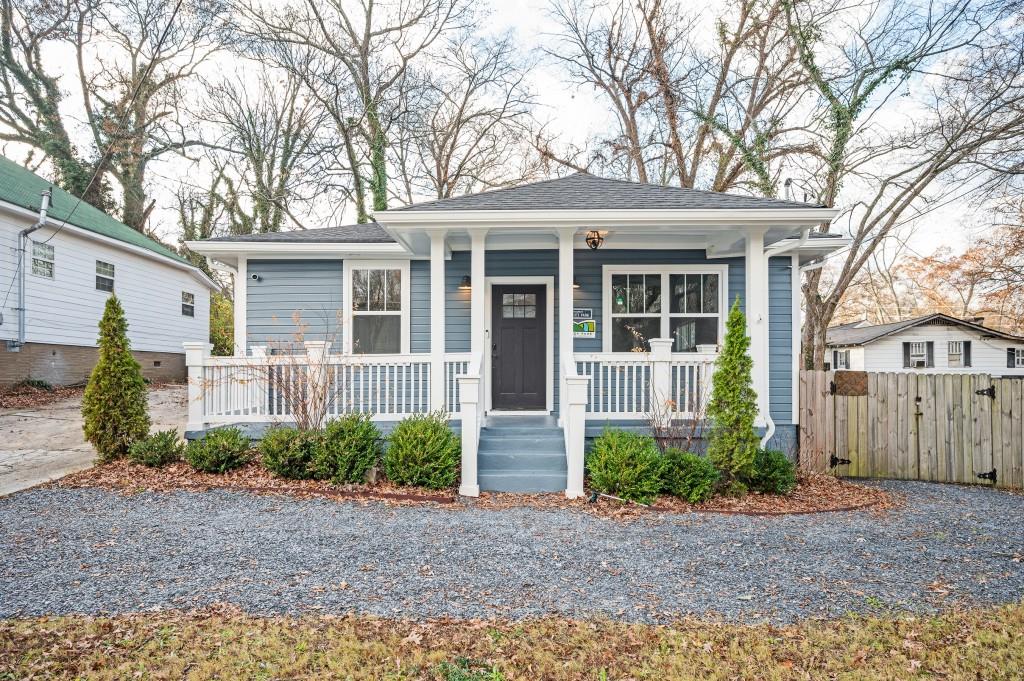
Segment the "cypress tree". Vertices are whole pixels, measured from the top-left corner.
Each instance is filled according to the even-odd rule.
[[[128,326],[121,303],[115,295],[111,295],[106,302],[104,314],[99,324],[99,360],[92,372],[85,391],[82,406],[85,438],[95,447],[101,462],[111,461],[125,456],[134,441],[146,437],[150,424],[148,412],[147,391],[140,366],[131,353],[127,332]]]
[[[707,415],[710,425],[708,456],[725,475],[736,492],[745,490],[743,481],[753,475],[755,458],[759,445],[759,439],[754,429],[755,418],[757,413],[756,394],[752,386],[752,360],[749,354],[750,339],[746,333],[746,322],[737,297],[731,309],[727,323],[727,329],[722,351],[716,362],[711,399],[708,406]]]

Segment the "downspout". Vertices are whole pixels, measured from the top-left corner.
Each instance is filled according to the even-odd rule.
[[[26,328],[26,264],[25,259],[28,236],[44,226],[47,220],[47,214],[52,193],[52,187],[41,192],[41,204],[37,221],[31,226],[19,232],[18,314],[18,336],[15,345],[11,347],[11,351],[18,351],[25,344]]]
[[[765,250],[764,254],[766,259],[802,247],[808,241],[811,227],[803,227],[800,238],[796,243],[789,243],[771,247]],[[764,436],[761,438],[760,443],[761,448],[765,448],[770,439],[773,437],[776,431],[776,425],[770,414],[766,412],[765,416],[766,428]],[[794,274],[799,277],[799,272]]]

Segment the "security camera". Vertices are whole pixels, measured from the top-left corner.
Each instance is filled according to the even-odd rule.
[[[250,279],[254,281],[261,281],[262,277],[258,274],[254,273],[250,275]]]

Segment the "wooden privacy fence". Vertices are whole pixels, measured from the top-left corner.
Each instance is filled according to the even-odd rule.
[[[1024,380],[1017,378],[996,378],[983,374],[938,374],[802,371],[800,375],[800,459],[802,469],[859,477],[890,478],[945,482],[994,484],[999,487],[1024,488]]]

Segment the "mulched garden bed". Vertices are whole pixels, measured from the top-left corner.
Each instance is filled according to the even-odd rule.
[[[482,492],[478,499],[460,498],[452,491],[400,486],[386,482],[358,485],[339,485],[313,480],[288,480],[274,476],[256,462],[224,474],[199,473],[182,461],[162,468],[150,468],[125,461],[118,461],[69,475],[51,484],[56,487],[97,487],[131,493],[146,491],[201,491],[217,489],[265,494],[282,494],[298,498],[344,499],[360,502],[376,501],[400,505],[428,504],[456,508],[469,507],[499,510],[504,508],[529,507],[544,509],[571,509],[611,518],[655,517],[661,513],[714,513],[770,516],[860,510],[883,511],[898,505],[899,500],[883,489],[856,484],[825,475],[804,475],[795,491],[786,497],[753,493],[741,498],[718,497],[701,504],[693,505],[671,496],[660,496],[651,507],[601,497],[592,503],[587,499],[568,500],[562,493],[524,494]]]
[[[74,398],[80,398],[84,393],[85,385],[59,386],[46,389],[22,383],[0,391],[0,409],[25,409],[42,407],[61,401]]]

